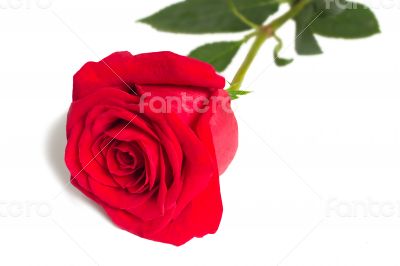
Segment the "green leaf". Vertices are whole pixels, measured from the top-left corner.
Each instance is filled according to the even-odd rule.
[[[197,48],[190,53],[189,57],[195,58],[213,65],[215,69],[219,72],[223,72],[230,63],[242,44],[242,41],[231,41],[229,42],[218,42],[214,43],[206,44]]]
[[[289,59],[277,57],[275,57],[275,64],[280,67],[282,67],[290,64],[294,61],[293,59]]]
[[[329,37],[352,39],[357,38],[367,37],[380,32],[378,22],[371,10],[364,5],[344,0],[313,0],[312,4],[306,8],[295,18],[296,24],[296,50],[299,55],[310,55],[322,53],[314,34]]]
[[[232,100],[238,99],[240,95],[241,96],[246,95],[252,92],[250,91],[238,90],[236,90],[229,88],[225,91],[227,91]]]
[[[229,8],[226,0],[187,0],[167,7],[154,14],[138,21],[148,24],[161,31],[181,33],[190,33],[194,34],[207,33],[238,32],[250,29],[251,28],[235,16]],[[278,10],[279,4],[277,0],[233,0],[238,11],[251,21],[257,24],[262,24],[267,18]]]
[[[313,6],[308,6],[295,18],[296,26],[296,37],[295,44],[296,52],[300,55],[314,55],[321,54],[322,51],[311,29],[311,25],[314,23],[318,16],[320,16],[322,11],[316,14],[315,10]]]
[[[312,25],[312,30],[316,33],[323,36],[330,37],[350,39],[367,37],[376,34],[380,32],[378,21],[372,11],[367,7],[361,4],[352,2],[347,2],[347,6],[345,10],[339,14],[335,16],[326,17],[320,18]]]
[[[296,41],[295,45],[296,47],[296,52],[300,55],[318,55],[323,53],[313,33],[310,29],[303,30],[302,31],[300,27],[296,27],[296,32],[299,34],[296,34]]]
[[[339,14],[345,10],[347,1],[343,0],[314,0],[313,4],[315,12],[316,15],[320,13],[322,10],[322,15],[321,13],[320,17],[324,17],[335,16]]]
[[[293,62],[293,59],[288,59],[282,58],[279,56],[279,52],[281,51],[283,47],[283,43],[281,39],[276,35],[274,37],[277,42],[277,44],[274,49],[274,53],[273,53],[275,64],[280,67],[285,66]]]

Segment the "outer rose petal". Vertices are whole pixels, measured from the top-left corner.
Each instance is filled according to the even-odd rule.
[[[236,119],[232,110],[231,111],[230,102],[227,102],[227,104],[220,104],[216,106],[216,109],[210,119],[210,127],[212,134],[214,146],[215,151],[220,175],[225,171],[233,159],[236,153],[238,145],[238,127]],[[229,97],[226,91],[222,90],[218,90],[215,94],[219,97]]]
[[[100,88],[110,86],[120,86],[120,89],[130,92],[129,86],[132,90],[135,84],[170,85],[191,86],[218,89],[222,89],[225,84],[224,78],[218,75],[212,67],[208,64],[198,60],[175,54],[171,52],[161,52],[142,54],[133,56],[128,52],[117,52],[98,62],[91,62],[87,63],[75,74],[74,78],[73,101],[77,100],[95,92]]]
[[[216,232],[219,226],[222,215],[222,204],[219,187],[218,174],[212,180],[207,188],[186,207],[182,212],[165,227],[154,234],[144,231],[138,222],[138,219],[125,211],[106,206],[103,206],[108,214],[114,222],[116,224],[120,227],[139,236],[152,240],[172,244],[178,246],[185,244],[188,241],[195,237],[202,237],[208,234],[212,234]]]
[[[223,212],[222,202],[220,194],[218,175],[216,175],[212,180],[206,190],[205,190],[196,198],[192,202],[181,214],[178,218],[171,223],[163,230],[152,237],[154,240],[162,242],[170,242],[175,245],[182,245],[194,237],[202,237],[208,234],[213,234],[218,230]]]

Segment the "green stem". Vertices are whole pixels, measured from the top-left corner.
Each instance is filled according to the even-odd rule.
[[[263,34],[259,34],[255,35],[257,36],[248,53],[245,59],[240,67],[231,83],[231,85],[230,89],[233,90],[239,90],[241,86],[247,72],[249,68],[257,54],[259,50],[267,38],[267,35]]]
[[[274,32],[282,26],[288,21],[298,15],[311,1],[312,0],[301,0],[295,5],[287,12],[280,17],[273,21],[268,25],[265,27],[270,27]]]
[[[248,71],[258,52],[264,43],[267,39],[274,36],[276,31],[281,27],[288,21],[297,15],[309,4],[311,0],[300,0],[297,4],[293,6],[290,10],[270,23],[261,27],[254,32],[256,38],[244,60],[234,77],[233,81],[232,79],[230,90],[239,90]]]

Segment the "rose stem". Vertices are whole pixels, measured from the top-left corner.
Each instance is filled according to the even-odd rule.
[[[266,40],[274,35],[277,30],[281,27],[288,21],[294,17],[304,9],[310,2],[310,0],[301,0],[296,4],[287,12],[270,23],[259,27],[254,34],[256,38],[244,60],[234,77],[233,81],[232,79],[230,90],[240,90],[242,83],[249,68],[257,54],[259,50]],[[253,37],[253,34],[248,35]]]

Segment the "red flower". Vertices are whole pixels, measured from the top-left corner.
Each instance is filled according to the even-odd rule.
[[[237,148],[237,123],[231,110],[229,97],[224,90],[225,80],[208,64],[169,52],[148,53],[134,56],[125,51],[113,54],[99,62],[88,62],[74,77],[73,101],[68,114],[67,129],[68,142],[65,155],[65,161],[71,173],[71,183],[87,196],[102,206],[111,218],[119,227],[144,238],[176,245],[182,245],[194,237],[202,237],[207,234],[217,232],[222,213],[222,205],[219,184],[219,178],[233,158]]]

